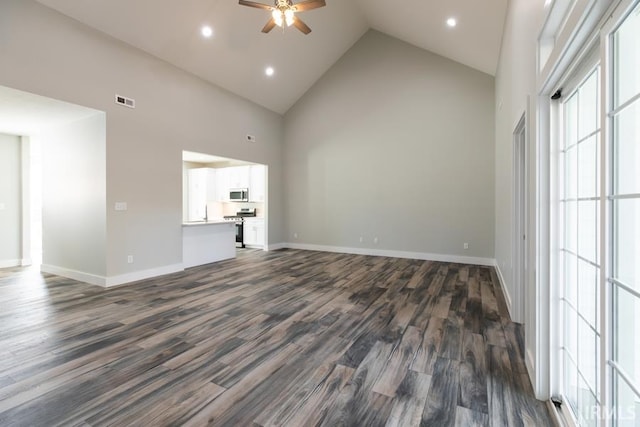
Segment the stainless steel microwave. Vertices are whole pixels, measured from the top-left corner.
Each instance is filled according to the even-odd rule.
[[[249,201],[248,194],[248,188],[241,188],[239,189],[231,189],[229,193],[229,200],[233,202],[247,202]]]

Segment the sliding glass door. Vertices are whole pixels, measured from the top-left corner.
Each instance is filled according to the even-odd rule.
[[[565,396],[574,413],[583,425],[594,425],[590,412],[600,404],[599,384],[601,376],[599,370],[600,327],[599,317],[600,313],[599,290],[600,265],[599,242],[601,234],[599,217],[600,207],[599,191],[600,167],[600,144],[599,107],[600,68],[596,65],[562,104],[563,115],[564,142],[560,157],[564,181],[561,189],[562,237],[560,249],[563,289],[561,300],[561,307],[565,338],[562,347],[562,364]]]
[[[562,338],[557,361],[560,367],[563,399],[577,423],[582,426],[640,427],[640,1],[625,0],[611,16],[601,35],[601,44],[594,49],[594,55],[587,55],[574,69],[574,74],[564,81],[569,84],[560,102],[559,119],[561,129],[558,150],[558,180],[556,187],[559,195],[558,224],[557,282],[560,286],[559,317],[562,322]]]
[[[612,347],[611,358],[608,362],[612,372],[612,418],[616,426],[640,426],[640,5],[637,5],[615,32],[611,36],[612,55],[611,60],[611,104],[607,115],[611,125],[611,179],[608,199],[611,211],[611,264],[606,285],[610,287],[612,308]]]

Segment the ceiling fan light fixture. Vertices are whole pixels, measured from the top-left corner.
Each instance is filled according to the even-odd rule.
[[[280,10],[276,9],[274,9],[272,13],[272,16],[277,26],[282,27],[284,19],[283,18],[283,14]]]
[[[271,16],[262,29],[262,33],[268,33],[277,26],[283,28],[285,24],[288,26],[293,26],[306,35],[311,33],[311,28],[296,15],[296,12],[304,12],[326,6],[326,0],[301,0],[294,4],[292,0],[274,0],[274,5],[269,5],[249,0],[238,0],[240,5],[266,10],[270,12]]]
[[[287,9],[284,12],[285,19],[287,26],[291,26],[293,24],[294,20],[294,12],[291,8]]]

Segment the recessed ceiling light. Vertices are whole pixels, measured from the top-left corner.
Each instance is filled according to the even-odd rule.
[[[275,71],[274,68],[269,66],[265,70],[265,74],[270,77],[273,76]]]
[[[457,24],[457,22],[455,18],[448,18],[446,22],[449,27],[455,27]]]
[[[212,37],[213,33],[213,29],[209,26],[208,25],[204,25],[201,29],[201,33],[203,37],[208,38]]]

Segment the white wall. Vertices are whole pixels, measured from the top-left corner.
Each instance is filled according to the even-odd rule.
[[[527,133],[529,176],[529,220],[528,243],[529,261],[528,278],[524,285],[526,355],[531,378],[536,374],[532,371],[536,363],[536,328],[537,320],[535,316],[537,305],[546,302],[537,300],[534,274],[536,247],[535,243],[536,229],[536,144],[537,110],[536,63],[537,40],[545,15],[544,0],[510,0],[509,5],[496,77],[495,166],[495,258],[508,299],[514,299],[512,234],[513,230],[512,201],[513,161],[513,134],[519,119],[528,111]]]
[[[369,31],[285,114],[285,147],[288,241],[299,244],[474,257],[486,260],[493,258],[494,196],[494,79],[490,76],[374,31]],[[469,250],[463,250],[463,242],[469,242]]]
[[[106,132],[106,277],[129,277],[136,272],[152,272],[182,264],[182,150],[214,154],[269,165],[270,244],[283,241],[282,155],[282,117],[239,97],[190,75],[151,56],[102,34],[30,0],[3,0],[0,4],[0,58],[0,85],[6,86],[93,108],[107,113]],[[136,98],[136,109],[121,107],[114,103],[115,93]],[[241,144],[248,131],[257,136],[259,144]],[[115,201],[129,203],[127,212],[114,212]],[[127,265],[127,255],[133,255],[135,262]]]
[[[75,271],[100,277],[106,276],[106,172],[105,116],[103,112],[90,117],[50,129],[40,135],[31,137],[32,141],[40,143],[42,148],[42,237],[43,251],[42,270],[56,272],[51,268]]]
[[[21,141],[19,136],[0,134],[0,268],[20,265],[22,257],[22,237],[21,226],[22,222],[21,191]]]

